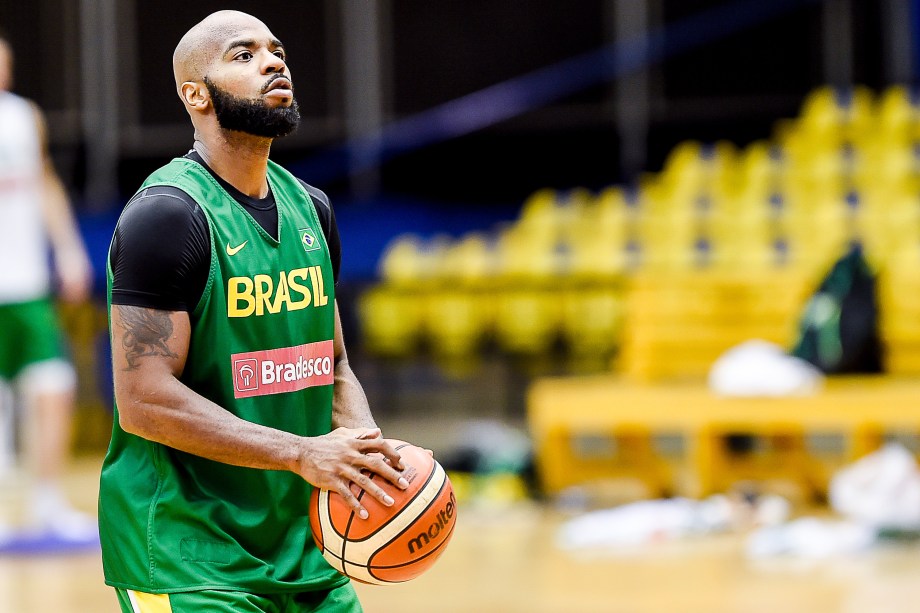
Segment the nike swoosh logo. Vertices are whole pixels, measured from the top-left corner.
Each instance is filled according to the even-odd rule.
[[[226,251],[229,256],[232,256],[239,252],[249,242],[247,240],[235,247],[231,247],[229,241],[226,247]]]

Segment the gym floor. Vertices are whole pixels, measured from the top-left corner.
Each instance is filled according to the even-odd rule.
[[[557,509],[532,502],[461,505],[456,533],[448,549],[428,573],[408,583],[387,587],[355,585],[368,613],[466,613],[649,612],[752,613],[781,611],[791,613],[884,611],[890,613],[916,611],[920,596],[920,545],[909,544],[884,548],[858,555],[818,561],[781,559],[754,563],[743,556],[743,539],[738,535],[717,535],[662,543],[626,554],[600,553],[573,555],[556,549],[554,542],[558,526],[570,516]],[[113,591],[104,585],[98,549],[74,553],[0,556],[0,611],[7,613],[118,613]],[[90,513],[94,509],[100,458],[82,456],[73,463],[67,486],[76,505]],[[8,489],[0,501],[6,514],[16,505],[16,491]]]

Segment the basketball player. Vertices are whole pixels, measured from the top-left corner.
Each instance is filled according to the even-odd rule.
[[[190,29],[175,48],[173,66],[178,93],[194,127],[194,149],[151,174],[128,203],[117,224],[109,255],[110,305],[116,420],[101,477],[99,512],[106,582],[116,588],[123,611],[229,612],[284,611],[361,611],[349,580],[335,572],[312,543],[307,512],[313,486],[338,491],[363,519],[368,514],[349,486],[390,506],[393,502],[370,476],[377,475],[405,489],[399,454],[381,437],[362,389],[347,361],[334,289],[340,258],[339,236],[328,198],[268,159],[271,143],[297,127],[299,115],[284,47],[260,20],[238,11],[217,11]]]
[[[50,159],[46,143],[43,115],[36,105],[8,91],[12,85],[12,50],[7,40],[0,35],[0,380],[12,383],[23,402],[30,427],[25,446],[34,480],[25,516],[42,535],[65,540],[96,539],[96,520],[73,509],[63,496],[60,481],[68,457],[76,378],[66,354],[52,299],[52,277],[56,278],[59,298],[69,302],[85,301],[91,291],[91,268],[66,195]],[[48,268],[48,246],[54,254],[54,273]]]

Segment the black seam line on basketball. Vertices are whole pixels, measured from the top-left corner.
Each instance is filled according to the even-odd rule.
[[[343,569],[344,571],[345,551],[348,541],[348,535],[356,514],[353,508],[350,512],[348,520],[344,529],[344,533],[341,535],[342,539],[341,552],[341,559],[343,562]],[[362,489],[355,498],[360,501],[366,491]]]
[[[363,568],[369,571],[373,568],[378,569],[395,569],[411,565],[431,555],[448,542],[457,523],[453,522],[445,537],[434,547],[428,552],[420,557],[416,558],[412,561],[394,565],[384,566],[357,563],[339,556],[333,550],[327,550],[334,558],[340,561],[345,562],[350,565]],[[391,540],[387,545],[393,542]]]
[[[349,515],[349,518],[344,529],[344,534],[342,534],[341,557],[343,561],[343,569],[344,571],[345,550],[348,543],[348,535],[356,514],[352,508]],[[359,502],[366,491],[362,489],[356,497]]]
[[[336,529],[335,524],[332,520],[331,505],[332,501],[330,496],[332,492],[328,492],[326,498],[326,515],[329,519],[329,523],[334,533],[340,536],[343,543],[346,541],[345,536]],[[327,551],[335,557],[337,557],[332,549],[327,546],[327,539],[323,538],[323,550]],[[342,571],[344,574],[345,566],[344,561],[343,560],[341,565]],[[320,519],[320,529],[322,533],[322,522]],[[343,548],[343,556],[344,554],[344,546]]]
[[[337,560],[341,561],[344,560],[333,551],[326,548],[326,552],[330,555]]]
[[[344,554],[345,554],[344,548],[347,540],[346,535],[351,522],[351,517],[355,514],[352,512],[344,530],[344,533],[339,535],[342,543],[342,548],[341,552],[342,556],[341,561],[341,572],[345,572]],[[330,525],[332,525],[334,530],[338,535],[338,531],[335,527],[335,523],[333,520],[331,505],[332,507],[331,493],[327,498],[327,515]],[[328,550],[332,553],[332,549]]]
[[[434,554],[449,541],[456,524],[452,524],[445,537],[435,546],[429,551],[423,555],[408,562],[392,565],[384,566],[368,564],[360,564],[352,562],[346,560],[349,564],[363,568],[374,578],[383,581],[388,581],[381,577],[376,576],[373,571],[376,570],[391,570],[413,565],[422,560]],[[393,583],[408,581],[408,579],[399,581],[389,581]]]
[[[349,542],[348,535],[356,514],[353,508],[349,514],[349,518],[346,525],[344,534],[339,535],[342,539],[341,554],[340,558],[343,562],[343,570],[346,559],[345,556],[345,550],[348,543]],[[362,489],[358,494],[356,498],[360,502],[367,490]],[[405,447],[410,446],[407,442],[396,447],[397,450]],[[377,473],[372,473],[369,477],[371,481]],[[333,528],[338,535],[338,532],[334,527],[334,522],[329,522],[333,524]],[[338,558],[331,550],[328,551]],[[360,542],[359,540],[354,542]]]
[[[449,542],[456,524],[453,524],[444,539],[428,552],[422,556],[411,561],[395,565],[386,566],[366,565],[366,569],[370,575],[379,580],[383,581],[387,580],[374,574],[374,570],[391,570],[413,565],[422,560],[436,553]],[[397,583],[407,581],[409,579],[400,581],[387,581],[393,583]],[[351,564],[357,566],[359,565]]]
[[[412,498],[403,505],[403,508],[407,507],[420,497],[422,493],[434,477],[437,472],[436,470],[432,470],[425,482],[419,489]],[[387,524],[384,525],[360,539],[355,539],[351,542],[359,543],[367,540],[378,533],[381,530],[386,527]],[[448,479],[445,471],[444,475],[445,479],[437,493],[440,494]],[[423,511],[428,509],[437,497],[436,494],[428,503]]]
[[[343,539],[345,538],[345,534],[339,532],[333,521],[331,521],[332,512],[331,511],[331,492],[326,496],[325,515],[330,518],[330,523],[331,528],[335,534]],[[325,544],[324,547],[325,549]]]
[[[342,539],[342,545],[341,550],[342,554],[343,566],[344,568],[345,554],[345,550],[348,543],[349,542],[348,535],[356,514],[353,508],[350,513],[348,521],[345,528],[345,533],[341,535]],[[355,498],[360,502],[365,494],[367,493],[367,490],[362,489]],[[373,481],[374,477],[378,475],[375,473],[370,473],[368,476],[369,480]]]
[[[423,514],[433,506],[435,502],[444,491],[448,482],[445,474],[445,479],[437,493],[425,508],[419,515]],[[382,546],[384,547],[388,546],[398,539],[398,538],[410,530],[410,526],[406,526],[405,528],[395,535]],[[369,558],[367,566],[369,571],[370,568],[370,564],[376,555],[376,552]],[[453,528],[456,522],[456,519],[451,525],[448,535],[452,534]],[[425,556],[423,556],[417,559],[424,559]]]
[[[339,556],[332,550],[325,550],[334,558],[338,561],[346,563],[351,566],[363,568],[371,574],[371,569],[386,570],[400,568],[406,566],[410,566],[432,555],[448,543],[451,536],[455,528],[455,524],[452,524],[444,539],[423,556],[416,558],[411,561],[398,564],[385,566],[365,564],[358,563]]]

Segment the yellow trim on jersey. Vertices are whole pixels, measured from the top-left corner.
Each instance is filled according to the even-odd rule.
[[[135,613],[172,613],[172,610],[168,594],[154,594],[146,593],[130,590],[126,590]]]

